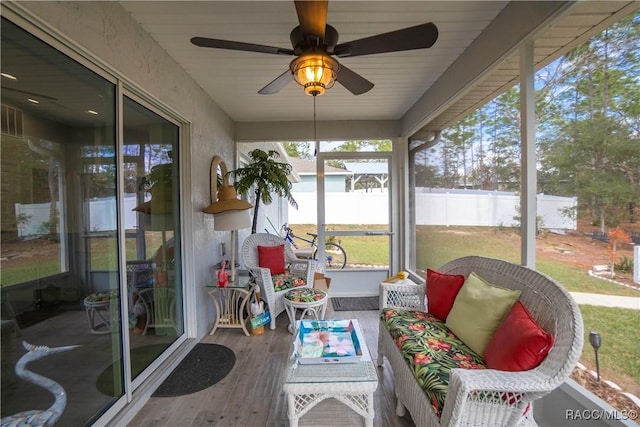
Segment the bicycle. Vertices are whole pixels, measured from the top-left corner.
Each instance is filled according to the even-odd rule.
[[[294,234],[293,230],[285,223],[282,227],[281,235],[284,234],[283,238],[287,242],[294,248],[294,252],[298,257],[307,259],[309,258],[318,259],[317,255],[318,251],[317,239],[318,235],[313,233],[305,233],[311,237],[311,240]],[[343,247],[336,243],[332,242],[325,242],[326,269],[342,269],[345,267],[347,260],[346,252]],[[296,239],[310,244],[310,248],[302,248],[293,240]]]

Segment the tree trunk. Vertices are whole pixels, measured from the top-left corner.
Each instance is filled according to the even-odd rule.
[[[256,189],[255,194],[255,203],[253,219],[252,224],[252,229],[251,234],[255,234],[257,229],[257,221],[260,202],[261,196],[259,189]]]
[[[54,157],[50,156],[48,160],[48,185],[50,201],[49,214],[49,224],[48,237],[52,238],[57,235],[58,223],[57,196],[56,167],[56,162]]]

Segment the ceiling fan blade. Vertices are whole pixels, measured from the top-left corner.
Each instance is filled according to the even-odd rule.
[[[341,64],[338,73],[337,77],[337,81],[354,95],[359,95],[367,92],[373,88],[374,84],[366,79],[345,66]]]
[[[291,82],[293,78],[291,71],[287,70],[271,82],[264,87],[257,92],[263,95],[273,94],[278,92]]]
[[[427,48],[431,47],[436,41],[438,37],[438,28],[432,23],[428,23],[419,25],[369,37],[337,45],[334,50],[334,54],[340,57],[348,57],[409,50]]]
[[[326,0],[315,1],[301,0],[296,0],[295,3],[296,10],[303,35],[316,35],[319,39],[324,40],[327,17],[328,1]]]
[[[224,49],[241,51],[256,52],[281,55],[294,55],[293,50],[289,49],[263,45],[233,41],[198,37],[193,37],[190,42],[197,46],[203,47]]]

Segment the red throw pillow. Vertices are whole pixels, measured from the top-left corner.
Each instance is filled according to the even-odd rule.
[[[499,327],[484,352],[483,357],[488,368],[506,371],[526,371],[534,368],[542,362],[554,344],[554,337],[542,329],[531,316],[524,305],[518,300],[505,319]]]
[[[277,246],[257,246],[258,251],[259,267],[269,268],[271,272],[271,275],[281,274],[285,273],[285,268],[284,245],[279,245]]]
[[[446,321],[448,315],[454,303],[456,297],[460,289],[463,285],[465,281],[464,275],[452,275],[440,273],[428,268],[426,280],[426,292],[428,308],[429,313],[441,320]]]

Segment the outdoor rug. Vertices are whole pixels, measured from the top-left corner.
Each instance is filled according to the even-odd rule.
[[[152,397],[169,397],[190,394],[202,390],[211,386],[223,379],[231,370],[235,363],[236,358],[234,352],[230,349],[224,346],[216,344],[208,344],[198,343],[169,376],[158,388],[152,395]]]
[[[151,396],[156,397],[168,397],[191,394],[211,386],[223,379],[232,369],[236,360],[234,352],[223,345],[198,343],[165,380]],[[134,378],[154,360],[163,350],[167,348],[169,344],[156,344],[132,349],[132,374]],[[120,372],[120,361],[117,361],[100,374],[96,383],[98,389],[101,393],[112,396],[120,396],[120,390],[114,394],[114,372]]]
[[[354,311],[375,310],[379,309],[379,296],[373,296],[371,297],[332,297],[331,301],[334,311]]]

